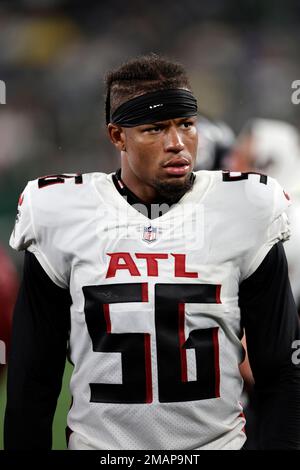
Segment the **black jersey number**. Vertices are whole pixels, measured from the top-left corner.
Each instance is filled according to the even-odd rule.
[[[222,176],[223,182],[231,182],[236,181],[247,180],[249,176],[250,175],[255,174],[253,175],[258,175],[261,177],[260,178],[259,182],[266,185],[268,180],[268,176],[257,172],[243,172],[239,174],[236,174],[227,170],[223,170],[222,172]]]
[[[82,179],[82,175],[80,174],[73,175],[61,174],[53,174],[55,175],[50,175],[42,177],[38,179],[38,187],[41,188],[56,184],[61,184],[65,183],[65,179],[74,178],[75,184],[82,184],[83,180]]]
[[[218,332],[218,327],[194,330],[185,338],[185,322],[184,303],[219,303],[220,286],[216,285],[186,284],[156,284],[155,289],[155,321],[159,402],[179,402],[215,398],[220,396],[219,388],[220,382]],[[109,304],[131,302],[148,302],[148,285],[144,283],[130,283],[99,286],[88,286],[83,288],[85,300],[85,315],[87,326],[95,352],[121,352],[122,364],[122,384],[96,383],[90,383],[91,397],[91,402],[124,403],[152,403],[152,393],[151,350],[149,333],[111,333]],[[194,350],[196,366],[196,377],[188,381],[187,362],[186,352],[189,348]]]

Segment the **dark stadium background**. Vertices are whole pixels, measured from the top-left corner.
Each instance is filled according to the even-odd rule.
[[[300,107],[291,103],[292,82],[300,78],[300,29],[300,1],[253,0],[255,1],[212,0],[203,3],[198,0],[122,1],[116,0],[112,2],[67,0],[0,0],[0,80],[5,81],[7,88],[7,105],[0,105],[0,241],[14,261],[20,274],[23,255],[14,253],[8,247],[8,238],[14,224],[16,201],[27,180],[46,174],[66,172],[113,171],[118,165],[118,156],[106,138],[104,122],[103,75],[106,71],[133,56],[143,53],[155,52],[165,54],[182,62],[188,69],[201,110],[211,116],[222,119],[238,132],[247,119],[256,116],[284,119],[300,127]],[[67,366],[67,374],[55,420],[54,435],[54,449],[65,449],[64,431],[66,414],[70,401],[67,384],[71,366]],[[0,448],[2,448],[2,431],[6,381],[2,380],[0,391]]]

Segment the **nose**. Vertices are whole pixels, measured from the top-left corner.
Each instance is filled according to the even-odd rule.
[[[179,131],[175,126],[171,126],[166,133],[165,138],[165,150],[168,152],[178,153],[184,149],[184,145]]]

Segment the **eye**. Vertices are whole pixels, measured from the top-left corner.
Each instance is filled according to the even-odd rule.
[[[193,125],[194,127],[194,122],[190,121],[184,121],[186,122],[182,122],[181,125],[184,129],[188,129],[192,127]]]
[[[160,132],[162,130],[162,126],[156,125],[157,126],[153,126],[143,129],[143,132],[145,132],[153,134]]]

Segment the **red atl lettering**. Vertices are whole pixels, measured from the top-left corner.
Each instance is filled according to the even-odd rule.
[[[122,252],[117,253],[108,253],[110,258],[109,266],[107,271],[106,278],[115,277],[118,270],[122,270],[127,269],[131,276],[141,276],[140,272],[135,262],[130,253]],[[145,259],[147,268],[147,276],[155,277],[159,276],[159,270],[158,259],[168,259],[170,255],[161,253],[135,253],[136,259]],[[198,278],[198,272],[188,272],[186,269],[186,254],[172,254],[175,260],[174,273],[174,277]]]
[[[113,277],[115,277],[116,273],[117,270],[122,269],[120,270],[125,269],[129,270],[130,274],[133,276],[141,276],[141,275],[134,261],[129,253],[124,252],[121,252],[117,253],[109,253],[107,254],[111,257],[108,270],[107,273],[106,278]],[[122,259],[124,263],[120,264],[120,262]]]
[[[157,259],[166,259],[168,258],[168,254],[162,254],[142,253],[136,253],[135,256],[139,259],[146,259],[147,267],[147,275],[150,276],[158,276],[158,264]]]
[[[198,278],[198,273],[196,272],[186,272],[186,267],[185,269],[186,263],[186,255],[184,254],[172,254],[172,255],[175,259],[175,277],[183,277],[194,278]]]

